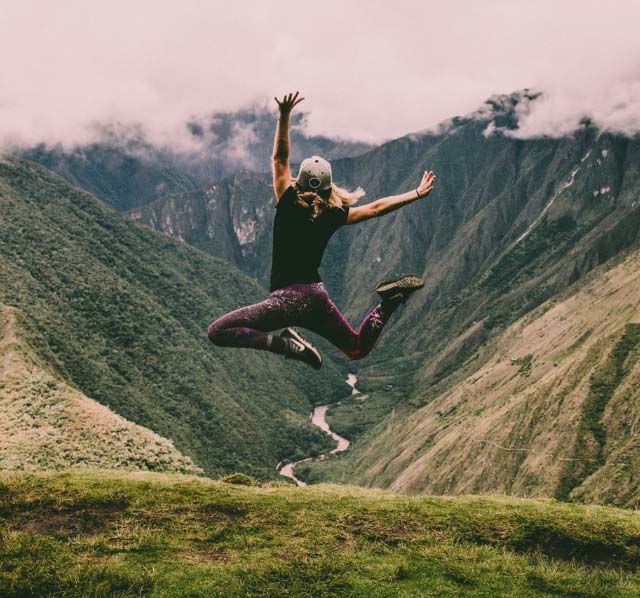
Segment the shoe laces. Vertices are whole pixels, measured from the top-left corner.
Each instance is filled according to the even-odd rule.
[[[300,353],[304,352],[306,348],[302,343],[295,339],[291,338],[289,338],[289,346],[290,352],[295,353]]]

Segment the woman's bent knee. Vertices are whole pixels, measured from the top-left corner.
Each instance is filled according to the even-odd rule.
[[[207,334],[209,339],[212,343],[217,345],[220,341],[220,332],[224,329],[220,325],[218,320],[212,322],[208,327]]]

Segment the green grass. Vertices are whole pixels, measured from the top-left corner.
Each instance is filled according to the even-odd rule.
[[[168,474],[132,474],[87,470],[37,475],[14,474],[0,477],[0,596],[382,596],[637,596],[640,591],[640,521],[635,513],[615,509],[498,497],[415,498],[339,486],[318,486],[301,489],[272,483],[256,487]]]

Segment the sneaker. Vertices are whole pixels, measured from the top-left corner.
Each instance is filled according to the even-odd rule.
[[[285,356],[288,358],[299,360],[309,364],[315,369],[319,369],[322,365],[322,357],[319,351],[294,328],[290,327],[284,330],[280,335],[285,343],[286,351]]]
[[[404,304],[408,296],[414,291],[424,286],[424,281],[421,277],[414,275],[402,275],[401,277],[380,282],[376,287],[376,291],[384,302],[400,302]]]

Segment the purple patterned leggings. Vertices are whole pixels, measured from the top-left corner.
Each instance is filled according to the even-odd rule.
[[[208,335],[211,342],[219,346],[251,348],[269,350],[268,333],[277,329],[293,326],[305,328],[326,338],[351,359],[360,359],[369,354],[385,324],[393,312],[393,308],[383,309],[381,305],[376,306],[363,320],[357,333],[348,323],[330,298],[322,282],[317,283],[293,284],[271,292],[268,298],[263,301],[238,309],[220,317],[208,326]]]

